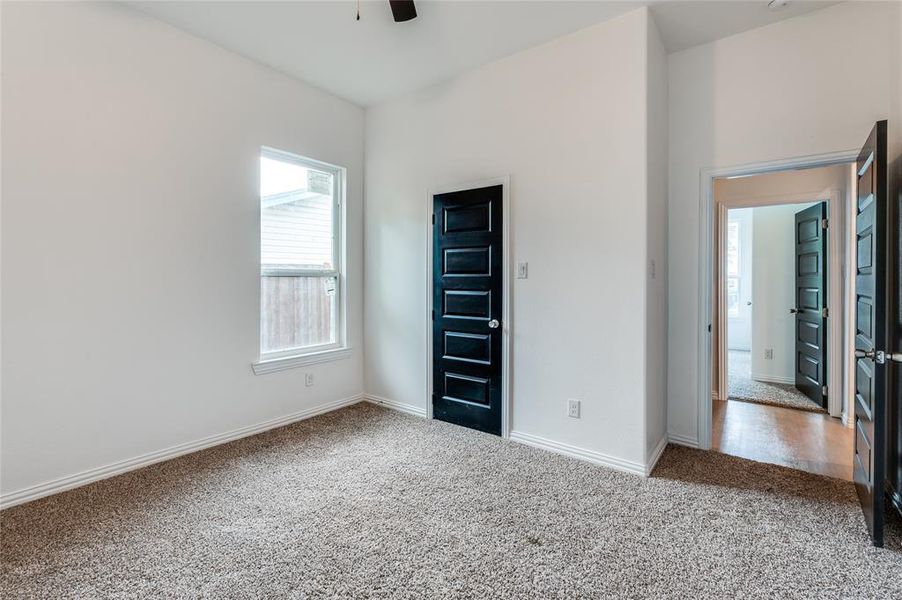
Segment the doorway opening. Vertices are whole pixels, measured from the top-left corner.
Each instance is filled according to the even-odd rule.
[[[716,209],[714,198],[715,180],[814,168],[854,162],[842,201],[844,211],[838,212],[841,201],[829,200],[829,219],[835,224],[844,216],[846,237],[832,244],[827,260],[842,265],[843,284],[840,293],[828,291],[828,303],[840,299],[844,302],[837,317],[836,307],[827,306],[830,337],[844,340],[838,355],[827,352],[833,379],[840,376],[835,364],[841,364],[842,379],[839,387],[845,423],[851,424],[854,432],[852,478],[872,542],[876,546],[883,546],[885,517],[884,513],[886,490],[893,488],[894,482],[886,477],[887,455],[888,394],[893,391],[888,384],[890,368],[897,362],[902,363],[902,353],[893,351],[900,344],[898,335],[891,328],[890,320],[898,315],[898,282],[892,274],[899,262],[895,249],[898,214],[888,200],[887,120],[876,121],[860,149],[731,167],[708,168],[701,171],[699,249],[699,317],[698,340],[699,354],[705,358],[698,363],[698,446],[704,449],[712,448],[713,404],[724,380],[725,358],[716,353],[723,339],[722,324],[715,325],[715,286],[719,273],[714,267],[717,256],[715,238],[723,219],[723,207]],[[828,411],[833,418],[838,395],[835,387],[828,394]],[[845,251],[838,260],[830,257],[841,249]],[[836,338],[837,326],[844,338]]]
[[[852,481],[853,435],[845,385],[849,358],[843,351],[845,347],[849,283],[844,276],[851,231],[847,225],[853,177],[851,163],[744,176],[713,178],[713,198],[716,210],[713,321],[714,358],[711,449],[725,453]]]

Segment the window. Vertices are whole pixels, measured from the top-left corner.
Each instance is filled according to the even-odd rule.
[[[733,317],[739,317],[740,303],[740,223],[737,221],[729,221],[727,233],[727,257],[726,261],[727,273],[727,287],[726,291],[728,312],[728,316]]]
[[[320,353],[343,347],[343,320],[341,246],[341,212],[344,183],[344,169],[264,147],[260,159],[261,244],[261,329],[260,350],[261,362]]]

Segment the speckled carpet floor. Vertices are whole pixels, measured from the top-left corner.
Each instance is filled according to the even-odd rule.
[[[827,411],[799,391],[792,385],[763,382],[752,379],[751,374],[751,360],[749,352],[730,350],[728,354],[728,389],[729,399],[746,402],[778,406],[826,414]]]
[[[715,453],[670,446],[650,479],[626,474],[450,425],[363,404],[0,512],[0,595],[4,598],[584,598],[902,598],[902,553],[897,522],[887,550],[871,548],[852,484]]]

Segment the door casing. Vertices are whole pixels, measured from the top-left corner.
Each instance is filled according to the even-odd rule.
[[[509,438],[511,426],[512,374],[511,347],[512,333],[512,303],[511,249],[510,221],[511,217],[510,196],[510,175],[505,175],[494,178],[455,184],[434,186],[426,190],[425,203],[424,226],[427,230],[425,272],[426,308],[424,316],[425,338],[425,362],[426,388],[425,392],[426,418],[433,419],[432,397],[433,389],[433,323],[432,319],[433,301],[433,196],[439,194],[500,185],[502,186],[502,288],[503,292],[502,307],[502,345],[501,438]]]
[[[700,171],[699,242],[698,332],[697,345],[699,358],[697,380],[697,440],[687,440],[682,436],[672,441],[710,450],[712,442],[712,428],[713,396],[711,387],[713,367],[714,337],[712,318],[715,294],[714,281],[714,260],[715,204],[713,187],[715,178],[753,175],[803,168],[822,167],[853,162],[857,160],[859,149],[731,166],[705,168]],[[843,346],[841,358],[844,373],[848,367],[850,352]],[[849,320],[849,306],[847,301],[843,313],[843,325]],[[847,395],[847,377],[842,388],[843,397]],[[848,254],[842,262],[847,273]],[[847,202],[843,198],[843,214],[848,214],[845,210]],[[835,261],[831,250],[830,260],[836,265],[841,264]],[[845,288],[842,296],[848,298]],[[845,287],[850,280],[846,277]],[[726,392],[725,388],[715,391]],[[830,335],[835,330],[831,326]]]

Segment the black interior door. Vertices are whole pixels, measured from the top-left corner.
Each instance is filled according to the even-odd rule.
[[[860,153],[857,162],[858,186],[856,212],[857,263],[856,267],[855,408],[854,480],[857,492],[874,545],[883,546],[886,406],[886,368],[884,351],[887,338],[887,223],[886,172],[887,132],[886,121],[880,121],[874,127]]]
[[[434,418],[498,435],[502,429],[502,322],[502,185],[434,195],[433,290],[433,383],[432,397]]]
[[[825,392],[827,383],[827,329],[826,325],[827,311],[826,297],[827,283],[827,232],[825,227],[827,216],[827,205],[825,201],[795,213],[795,293],[796,307],[790,311],[795,312],[795,385],[804,394],[826,409],[827,396]]]

